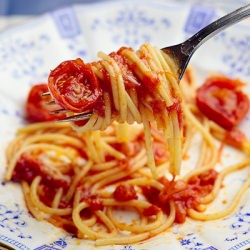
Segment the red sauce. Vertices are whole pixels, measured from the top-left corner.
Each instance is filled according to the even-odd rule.
[[[160,192],[159,190],[154,187],[150,186],[145,186],[143,187],[142,188],[143,194],[147,199],[150,203],[155,204],[157,205],[158,203],[158,196]]]
[[[160,165],[160,164],[168,161],[169,157],[169,152],[166,145],[162,143],[157,142],[153,142],[153,146],[152,144],[153,149],[154,157],[156,165]]]
[[[147,87],[149,91],[151,91],[156,88],[160,81],[160,80],[156,72],[152,72],[151,74],[144,74],[142,79],[141,80],[145,86],[146,87]]]
[[[36,176],[41,176],[42,180],[41,183],[47,186],[51,189],[66,188],[69,186],[69,182],[64,179],[61,179],[51,175],[46,171],[46,166],[38,159],[26,153],[25,153],[21,155],[21,156],[17,162],[17,163],[13,172],[12,179],[12,180],[17,181],[19,182],[23,180],[29,183],[30,184]]]
[[[92,195],[85,200],[89,205],[90,210],[92,211],[103,210],[104,208],[103,202],[102,202],[101,198],[96,195]]]
[[[142,86],[140,82],[142,82],[144,86],[141,88],[144,92],[146,87],[147,91],[152,91],[152,88],[155,89],[157,85],[158,85],[160,80],[157,73],[155,72],[148,72],[145,74],[143,74],[142,78],[138,80],[139,76],[138,78],[134,73],[135,72],[137,68],[136,64],[128,64],[127,60],[125,57],[121,57],[123,58],[120,58],[120,62],[122,61],[126,63],[121,63],[129,66],[127,66],[129,70],[128,72],[124,71],[124,73],[128,73],[128,78],[130,78],[130,74],[132,74],[134,79],[139,83],[132,86],[135,87]],[[130,48],[123,47],[119,49],[117,53],[118,55],[123,56],[123,51],[128,49],[132,51],[134,51]],[[117,60],[118,66],[119,64],[119,60]],[[127,76],[125,75],[124,75],[126,80]],[[145,58],[148,55],[144,55]],[[142,60],[145,59],[141,57]]]
[[[167,110],[170,112],[177,112],[178,116],[178,122],[180,127],[182,127],[183,122],[182,118],[183,120],[183,116],[181,106],[181,101],[179,99],[175,98],[174,101],[174,103],[170,106],[167,107]]]
[[[119,53],[120,51],[116,52],[118,53],[114,52],[110,53],[110,57],[112,57],[118,65],[121,71],[121,72],[124,82],[126,90],[128,88],[132,88],[140,86],[140,84],[136,76],[132,70],[129,67],[127,60],[123,55]]]
[[[42,202],[48,206],[51,207],[55,196],[58,189],[47,185],[41,185],[39,189],[39,197]],[[72,208],[72,201],[70,201],[60,200],[58,207],[59,208]]]
[[[235,128],[231,129],[232,130],[226,132],[225,141],[227,143],[230,145],[231,145],[237,148],[242,148],[243,143],[247,140],[245,139],[247,139],[245,134],[241,131],[236,128]]]
[[[141,149],[143,145],[143,142],[138,140],[136,140],[132,142],[120,143],[112,143],[111,146],[117,150],[121,152],[127,156],[130,157],[132,157],[138,154]]]
[[[72,224],[68,224],[64,223],[61,227],[62,228],[67,232],[73,235],[77,236],[78,229],[77,228],[77,227]]]
[[[133,186],[129,185],[121,185],[117,186],[113,194],[114,199],[118,201],[127,201],[131,200],[136,199],[138,198],[135,190]]]
[[[216,179],[218,175],[218,172],[216,170],[212,169],[206,171],[205,172],[200,174],[201,175],[191,177],[188,183],[190,184],[194,184],[202,186],[211,185],[213,186]]]
[[[191,178],[188,183],[181,180],[177,180],[169,181],[165,178],[161,178],[159,181],[164,185],[164,190],[160,191],[153,187],[143,187],[143,193],[150,202],[159,207],[167,213],[169,213],[169,202],[173,201],[175,206],[176,212],[175,223],[182,223],[185,221],[187,214],[187,209],[191,208],[193,209],[197,209],[197,207],[200,203],[200,199],[210,193],[213,187],[218,174],[215,170],[211,169],[197,176]]]
[[[184,223],[186,219],[187,213],[187,211],[186,206],[184,201],[180,201],[178,200],[174,202],[175,206],[175,222],[178,223]]]
[[[103,202],[102,202],[101,198],[97,195],[95,195],[91,194],[91,190],[89,188],[81,187],[80,201],[84,201],[88,203],[89,205],[89,209],[92,211],[103,210],[104,208]]]
[[[78,231],[77,227],[73,224],[72,217],[72,215],[68,215],[62,216],[52,215],[52,216],[48,221],[50,222],[57,227],[59,227],[63,229],[69,233],[77,237],[77,233]]]
[[[187,82],[190,86],[192,82],[192,80],[191,69],[189,68],[188,67],[183,76],[183,77]]]
[[[180,105],[180,99],[179,101],[176,97],[173,101],[173,104],[167,107],[167,109],[169,112],[173,112],[180,111],[181,110]]]
[[[103,76],[103,78],[100,82],[101,86],[103,90],[109,92],[110,94],[111,90],[111,85],[110,76],[108,72],[105,68],[101,68],[101,72]],[[93,62],[92,64],[94,64]]]
[[[166,109],[166,104],[164,100],[162,99],[155,99],[151,101],[150,104],[151,108],[152,108],[154,113],[158,114],[160,113],[161,115],[162,111],[162,110]]]
[[[12,176],[12,180],[18,182],[25,181],[30,184],[31,184],[35,177],[40,176],[41,178],[41,189],[39,189],[39,196],[42,202],[47,205],[51,206],[55,195],[59,188],[63,188],[64,189],[68,188],[70,183],[66,179],[60,178],[45,170],[48,169],[44,163],[38,159],[33,155],[27,153],[23,153],[17,162]],[[71,207],[71,204],[60,201],[59,208]]]
[[[143,214],[144,215],[148,217],[149,216],[157,215],[161,210],[158,206],[154,205],[153,205],[149,206],[150,207],[144,209]]]
[[[97,101],[93,109],[94,113],[97,113],[99,116],[104,117],[105,115],[105,113],[104,100],[102,95]]]

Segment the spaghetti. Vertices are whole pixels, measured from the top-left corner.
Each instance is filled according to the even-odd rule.
[[[169,57],[160,50],[147,44],[143,44],[138,51],[123,47],[117,52],[112,52],[109,56],[101,52],[98,55],[102,60],[85,65],[81,59],[63,62],[50,73],[48,86],[52,96],[61,106],[75,115],[91,110],[92,114],[87,122],[85,121],[73,123],[73,127],[81,134],[87,131],[94,130],[102,130],[106,128],[115,120],[120,123],[126,122],[130,124],[135,122],[144,124],[145,134],[145,140],[148,157],[148,164],[154,177],[157,177],[150,136],[150,127],[152,122],[156,123],[157,127],[163,131],[163,135],[168,146],[171,157],[170,172],[176,175],[180,173],[182,133],[182,126],[181,122],[182,118],[180,89],[178,83],[178,79],[176,69]]]
[[[219,194],[224,179],[230,174],[250,166],[250,144],[247,138],[235,127],[229,131],[206,117],[196,105],[196,89],[193,71],[188,69],[180,85],[180,91],[183,103],[183,118],[182,122],[184,138],[180,157],[183,163],[188,157],[192,148],[192,142],[196,135],[201,136],[201,144],[197,162],[195,166],[183,176],[168,176],[171,165],[172,152],[166,143],[165,130],[151,122],[149,133],[155,165],[156,179],[148,167],[148,150],[145,141],[147,141],[145,124],[136,123],[130,124],[125,123],[120,124],[115,121],[101,130],[91,130],[80,133],[72,129],[71,125],[67,123],[55,123],[50,121],[30,124],[18,130],[16,137],[10,144],[6,152],[7,166],[5,177],[7,181],[13,180],[21,183],[25,199],[28,209],[36,219],[49,221],[56,226],[62,228],[80,238],[94,240],[96,245],[129,244],[142,241],[159,234],[165,231],[175,223],[184,223],[187,216],[195,220],[215,220],[227,216],[235,210],[241,198],[248,189],[250,182],[249,174],[244,183],[228,206],[221,211],[207,212],[206,210]],[[245,158],[240,162],[231,166],[224,167],[221,171],[215,169],[224,144],[228,144],[246,153]],[[97,116],[96,119],[105,119]],[[128,211],[130,216],[125,217]],[[173,114],[177,114],[174,108]]]

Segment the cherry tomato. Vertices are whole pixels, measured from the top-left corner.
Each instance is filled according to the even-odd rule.
[[[40,176],[42,179],[41,183],[42,182],[50,191],[55,190],[61,187],[64,188],[68,188],[69,184],[69,182],[67,178],[63,178],[59,176],[54,175],[53,176],[51,172],[48,172],[48,167],[45,166],[44,163],[35,156],[28,153],[23,153],[16,163],[12,178],[12,180],[19,182],[23,181],[23,180],[29,183],[30,184],[36,176]],[[49,191],[46,195],[50,194],[50,192]]]
[[[244,143],[248,141],[248,140],[247,136],[243,132],[236,128],[234,128],[226,133],[224,141],[230,145],[234,146],[234,147],[242,149],[243,147],[244,149]]]
[[[58,104],[67,110],[74,112],[82,112],[87,110],[93,108],[101,94],[101,90],[97,79],[89,64],[84,64],[83,60],[79,59],[73,60],[65,61],[60,64],[53,70],[51,72],[48,79],[48,86],[51,94]]]
[[[113,194],[115,200],[120,201],[128,201],[133,199],[137,199],[138,198],[136,192],[136,191],[133,186],[129,185],[122,184],[117,186]]]
[[[244,84],[238,80],[234,80],[223,76],[214,76],[207,79],[203,85],[197,90],[197,94],[196,99],[197,105],[202,113],[210,119],[217,123],[219,125],[226,129],[231,129],[239,123],[245,116],[248,112],[249,108],[249,98],[240,89]]]
[[[144,209],[143,214],[145,216],[150,216],[157,215],[161,210],[158,206],[154,205],[152,205]]]
[[[65,114],[50,114],[50,111],[60,108],[58,105],[48,105],[47,103],[53,99],[49,96],[42,96],[41,97],[42,93],[48,92],[48,88],[47,84],[43,83],[35,85],[30,89],[26,102],[25,110],[26,114],[26,119],[31,122],[36,122],[51,121],[61,119],[65,117]]]

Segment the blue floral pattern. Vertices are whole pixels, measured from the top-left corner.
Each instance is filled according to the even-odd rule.
[[[232,229],[232,235],[227,236],[224,241],[228,241],[232,242],[237,240],[240,239],[241,236],[249,235],[250,233],[250,211],[244,211],[244,207],[242,206],[239,210],[233,217],[234,222],[230,224],[230,229]]]
[[[0,204],[0,228],[2,228],[17,236],[17,237],[22,239],[23,238],[30,239],[33,237],[29,234],[26,234],[22,232],[22,228],[27,227],[27,224],[24,218],[23,217],[24,212],[26,217],[28,215],[23,211],[20,208],[18,204],[15,204],[15,210],[8,209],[6,205]]]
[[[241,74],[249,78],[250,74],[250,59],[249,61],[250,55],[250,35],[244,36],[243,38],[239,37],[232,36],[225,32],[222,32],[215,37],[215,41],[222,43],[225,48],[226,52],[222,54],[222,61],[228,66],[229,70],[228,74],[232,76],[235,76],[240,73]]]
[[[118,250],[118,249],[121,250],[150,250],[147,248],[136,248],[130,245],[124,245],[126,246],[121,247],[117,249],[117,248],[116,249],[112,248],[107,248],[107,250]]]
[[[78,58],[76,57],[84,58],[84,59],[88,57],[88,52],[86,47],[85,49],[84,42],[84,37],[79,35],[74,37],[73,37],[69,39],[65,39],[65,42],[68,48],[71,52],[73,57]]]
[[[19,121],[23,122],[22,119],[23,119],[22,117],[23,115],[18,107],[15,109],[11,106],[6,106],[6,105],[3,107],[0,106],[0,115],[2,115],[4,117],[14,117],[18,119]],[[0,183],[3,187],[5,184],[5,182],[2,182]]]
[[[210,245],[210,246],[203,242],[197,235],[193,233],[188,233],[181,241],[180,239],[180,244],[185,247],[186,250],[220,250],[216,248]]]
[[[41,76],[40,68],[44,63],[44,58],[41,53],[50,41],[50,37],[46,34],[40,34],[32,39],[27,39],[23,37],[1,39],[0,54],[0,67],[5,71],[10,71],[9,73],[15,78],[19,79],[28,76],[32,76],[36,77]],[[32,53],[32,57],[30,56]]]
[[[165,34],[175,35],[180,39],[191,35],[212,21],[217,15],[215,10],[197,6],[185,7],[177,5],[160,4],[156,6],[155,3],[139,5],[132,1],[112,4],[113,15],[101,14],[92,8],[85,12],[88,18],[86,23],[81,23],[85,19],[81,16],[81,8],[75,7],[64,8],[50,13],[45,16],[41,17],[40,24],[46,21],[50,24],[48,29],[54,32],[47,32],[47,26],[40,30],[39,26],[30,28],[29,26],[22,29],[28,31],[24,35],[21,31],[17,30],[0,37],[0,118],[2,122],[0,133],[4,134],[9,124],[4,121],[22,117],[20,105],[5,105],[10,98],[2,94],[10,84],[18,87],[33,84],[29,79],[37,79],[37,81],[47,76],[51,61],[55,62],[65,59],[78,57],[90,58],[91,51],[104,50],[103,44],[109,44],[112,48],[122,45],[136,47],[142,43],[154,41],[155,37],[165,42]],[[69,249],[74,238],[63,234],[54,241],[44,233],[42,239],[35,239],[34,231],[27,218],[31,219],[19,204],[15,204],[10,208],[0,200],[0,241],[9,244],[19,250],[65,250]],[[245,33],[243,27],[238,36],[225,30],[212,40],[214,46],[220,46],[224,48],[218,54],[219,62],[226,66],[226,73],[232,76],[239,76],[250,77],[250,42],[249,27]],[[228,230],[226,235],[222,234],[222,241],[229,246],[225,250],[244,250],[250,246],[250,218],[249,205],[239,209],[237,213],[224,220]],[[222,250],[205,241],[196,230],[188,231],[181,240],[174,242],[179,245],[178,249],[193,250]],[[104,250],[149,250],[158,248],[151,242],[150,246],[143,245],[106,246]],[[172,234],[175,239],[182,233],[179,227],[175,226]],[[1,180],[0,185],[1,194],[10,187]],[[17,101],[25,96],[19,96],[19,90],[14,88],[13,95]],[[95,44],[91,44],[91,38],[96,38],[100,31],[103,35]],[[162,244],[159,248],[160,250],[166,249],[167,240],[162,236]],[[175,18],[185,12],[185,18],[179,22],[175,22]],[[84,241],[77,249],[85,249]],[[8,76],[8,82],[2,77],[3,73]],[[100,8],[105,7],[104,3]],[[91,247],[86,249],[95,249]]]
[[[67,241],[73,237],[70,236],[67,236],[60,238],[49,244],[44,244],[38,247],[34,248],[34,250],[62,250],[66,248],[67,248],[68,244]]]
[[[112,38],[112,42],[116,45],[120,45],[122,44],[127,46],[136,47],[144,42],[150,42],[152,37],[157,30],[159,30],[159,27],[163,27],[166,31],[166,33],[171,24],[170,20],[166,17],[156,17],[147,13],[140,8],[133,6],[133,7],[125,5],[123,8],[117,11],[116,15],[111,17],[107,17],[107,19],[96,18],[92,21],[91,28],[93,32],[97,32],[100,30],[104,30],[108,32],[110,37]],[[152,32],[145,32],[145,30],[149,30]]]
[[[65,239],[59,238],[61,239],[56,240],[53,244],[52,242],[52,245],[60,247],[63,249],[67,247],[68,244],[67,243]]]

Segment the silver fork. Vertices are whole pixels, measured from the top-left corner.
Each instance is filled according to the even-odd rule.
[[[162,47],[162,51],[167,54],[173,59],[175,63],[177,68],[177,74],[180,81],[182,77],[194,52],[204,43],[209,39],[214,36],[221,31],[234,24],[250,16],[250,4],[247,5],[236,10],[218,19],[202,29],[190,38],[184,42],[179,44],[163,48]],[[58,121],[76,121],[89,119],[92,114],[91,110],[86,112],[67,117]],[[61,110],[57,110],[50,112],[53,114],[64,112],[67,111],[63,109],[59,109]],[[55,104],[55,102],[53,101],[47,104]],[[45,95],[49,95],[49,92],[42,94]]]
[[[250,16],[250,4],[249,4],[236,10],[216,20],[210,24],[199,31],[190,38],[184,42],[179,44],[168,47],[161,49],[166,53],[171,56],[171,57],[175,62],[177,66],[179,78],[180,81],[182,77],[192,56],[197,49],[204,43],[212,37],[219,33],[219,32],[240,21]]]

